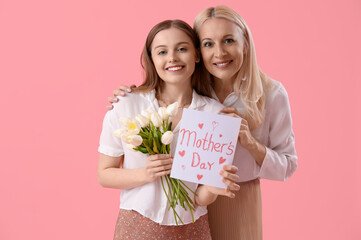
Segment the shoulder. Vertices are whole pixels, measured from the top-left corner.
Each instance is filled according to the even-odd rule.
[[[135,117],[135,115],[139,113],[143,110],[149,108],[149,107],[152,103],[154,97],[154,93],[155,92],[152,91],[145,93],[129,93],[124,97],[118,97],[118,102],[113,104],[114,108],[110,111],[108,112],[113,112],[114,115],[125,117],[131,117],[129,118]]]
[[[266,104],[265,108],[267,113],[270,114],[271,119],[272,118],[277,116],[280,117],[290,115],[290,111],[291,111],[287,92],[284,86],[279,82],[275,80],[271,79],[273,87],[267,91],[266,96]]]
[[[272,87],[266,92],[267,104],[267,105],[272,104],[270,105],[279,104],[283,105],[288,104],[289,100],[288,101],[288,96],[287,92],[285,88],[282,84],[281,82],[271,79],[272,85]]]
[[[149,97],[151,94],[151,92],[143,93],[138,93],[130,92],[132,93],[127,93],[127,95],[123,97],[122,96],[118,96],[118,102],[114,105],[117,106],[122,104],[133,103],[140,103],[144,101],[149,101]]]

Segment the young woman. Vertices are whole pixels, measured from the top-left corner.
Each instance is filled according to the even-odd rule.
[[[244,20],[233,10],[225,6],[218,6],[205,9],[195,19],[194,28],[200,41],[200,47],[203,65],[209,73],[208,77],[202,80],[206,82],[210,81],[213,89],[212,97],[221,102],[227,107],[222,112],[235,117],[245,118],[239,131],[239,141],[233,163],[238,169],[240,190],[236,194],[235,199],[220,197],[208,207],[210,226],[213,239],[262,239],[262,214],[261,205],[260,178],[283,181],[290,177],[297,168],[297,159],[288,95],[282,84],[270,78],[260,70],[257,64],[254,45],[251,33]],[[113,91],[115,95],[123,95],[127,86],[122,86],[120,90]],[[109,97],[110,102],[115,101]]]
[[[230,190],[236,190],[240,187],[234,183],[237,178],[235,167],[227,165],[222,173],[223,179],[229,190],[206,186],[199,186],[194,183],[185,183],[197,194],[196,198],[190,191],[189,194],[197,206],[194,212],[194,224],[189,211],[185,211],[182,207],[177,206],[176,210],[185,225],[177,226],[172,211],[168,211],[168,203],[167,198],[163,191],[160,178],[170,173],[176,142],[174,140],[171,146],[172,154],[168,155],[161,154],[148,156],[144,154],[127,149],[124,142],[113,135],[114,131],[120,127],[118,120],[121,116],[133,118],[143,110],[148,108],[158,112],[159,107],[165,107],[174,102],[178,102],[180,108],[188,108],[197,110],[218,113],[224,106],[213,99],[203,96],[211,94],[209,84],[203,85],[200,81],[200,70],[197,66],[200,59],[197,50],[199,43],[197,36],[189,25],[179,20],[169,20],[157,24],[149,33],[142,54],[142,61],[146,76],[143,84],[127,97],[119,100],[114,106],[114,110],[107,113],[104,119],[102,132],[100,137],[98,175],[99,182],[103,187],[122,189],[120,197],[120,209],[115,231],[114,239],[179,239],[179,235],[184,239],[211,239],[206,206],[214,201],[218,194],[234,197]],[[179,130],[179,124],[182,114],[181,110],[172,119],[174,136],[176,140]]]

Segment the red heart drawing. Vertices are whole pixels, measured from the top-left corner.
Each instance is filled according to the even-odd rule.
[[[218,122],[214,121],[212,122],[213,128],[213,132],[218,125]]]
[[[181,167],[184,171],[185,169],[185,165],[181,165]]]
[[[181,151],[179,151],[179,154],[182,158],[185,154],[185,150]]]
[[[197,174],[198,181],[199,180],[203,177],[203,175]]]
[[[197,125],[200,127],[198,128],[202,129],[204,124],[202,123]]]
[[[220,139],[223,135],[221,134],[219,135]]]
[[[225,158],[221,157],[220,156],[219,163],[220,164],[221,164],[225,162],[227,160]]]

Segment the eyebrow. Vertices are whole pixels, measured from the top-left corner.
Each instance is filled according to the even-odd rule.
[[[165,48],[168,46],[164,45],[159,45],[153,48],[154,50],[158,48],[161,48],[165,47]],[[190,43],[188,42],[180,42],[175,45],[180,45],[185,44],[190,45]]]
[[[234,35],[232,34],[228,34],[224,36],[223,35],[222,39],[229,37],[234,37]],[[205,38],[200,41],[202,42],[208,40],[213,40],[210,38]]]

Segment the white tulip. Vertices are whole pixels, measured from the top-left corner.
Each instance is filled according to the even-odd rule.
[[[157,112],[154,112],[151,114],[151,118],[150,118],[152,122],[155,127],[160,127],[162,123],[162,121],[158,113]]]
[[[169,117],[169,115],[167,111],[167,108],[163,107],[160,107],[158,111],[158,115],[159,114],[161,119],[163,120],[161,121],[166,121]]]
[[[149,124],[149,118],[146,117],[140,114],[139,113],[136,117],[136,119],[140,124],[142,128],[148,126]]]
[[[164,133],[161,138],[161,142],[166,145],[170,144],[173,140],[174,136],[172,131],[168,131]]]
[[[131,120],[127,122],[125,127],[127,128],[127,135],[135,135],[139,133],[140,132],[141,126],[139,122],[135,119],[131,119]]]
[[[141,113],[141,115],[142,115],[148,119],[150,120],[151,116],[151,114],[155,111],[149,110],[151,109],[145,109],[147,110],[143,110]]]
[[[136,150],[134,150],[135,146],[131,144],[126,144],[126,147],[130,150],[134,152],[136,152]]]
[[[167,113],[171,116],[175,116],[177,114],[179,105],[178,102],[174,102],[174,103],[168,106],[167,109]]]
[[[130,135],[126,137],[125,141],[129,144],[134,145],[132,146],[136,147],[142,144],[143,140],[141,136],[137,135]]]
[[[114,136],[120,138],[124,135],[125,135],[127,131],[125,130],[127,129],[121,128],[120,129],[116,129],[113,133]]]

